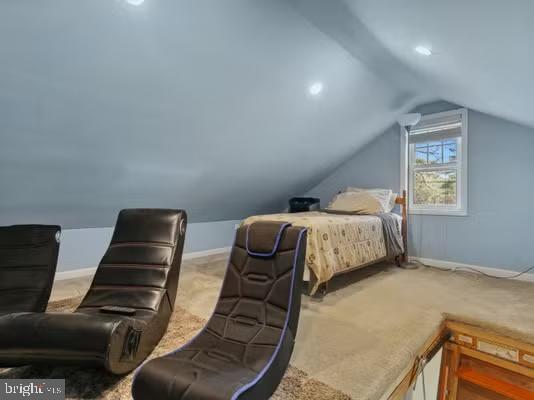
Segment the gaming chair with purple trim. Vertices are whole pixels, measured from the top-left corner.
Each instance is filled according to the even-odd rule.
[[[204,400],[267,399],[274,393],[286,370],[292,353],[299,319],[302,279],[306,247],[306,230],[283,222],[257,222],[238,229],[226,274],[214,313],[203,330],[188,343],[174,352],[147,362],[139,369],[132,386],[133,397],[137,400]]]

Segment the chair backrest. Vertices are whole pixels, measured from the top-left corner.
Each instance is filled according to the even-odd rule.
[[[105,306],[118,306],[157,312],[162,301],[168,301],[171,310],[174,308],[187,221],[186,213],[182,210],[160,209],[127,209],[120,212],[110,244],[98,267],[90,289],[78,308],[99,308]]]
[[[14,225],[16,226],[0,227],[0,314],[19,312],[41,312],[45,311],[51,291],[56,269],[59,250],[59,241],[61,229],[59,226],[41,225]]]
[[[245,363],[251,367],[264,364],[280,341],[286,327],[295,338],[300,308],[302,279],[306,244],[306,233],[304,228],[291,226],[287,223],[273,222],[257,222],[238,229],[228,268],[214,316],[210,320],[207,328],[221,337],[234,343],[241,343],[248,348]]]

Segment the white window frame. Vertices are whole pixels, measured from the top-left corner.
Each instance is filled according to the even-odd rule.
[[[400,128],[401,136],[401,183],[400,187],[406,190],[408,194],[408,210],[409,214],[431,215],[458,216],[468,216],[468,110],[463,108],[443,112],[431,114],[423,115],[420,121],[426,121],[460,114],[462,117],[461,137],[458,138],[459,149],[457,157],[457,197],[459,202],[459,206],[455,208],[443,207],[427,207],[423,208],[419,206],[414,207],[413,200],[413,179],[408,182],[407,172],[413,178],[413,172],[411,164],[407,169],[407,162],[410,158],[410,152],[412,151],[406,143],[407,137],[404,126]]]

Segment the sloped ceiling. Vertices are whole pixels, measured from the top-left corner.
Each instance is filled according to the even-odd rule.
[[[534,69],[534,2],[530,0],[448,0],[444,1],[432,0],[345,0],[345,4],[358,19],[394,57],[412,70],[430,86],[426,88],[445,100],[528,125],[534,127],[534,80],[532,76]],[[431,57],[420,57],[412,51],[418,44],[429,47],[434,51]]]
[[[253,213],[277,211],[291,195],[301,194],[413,106],[438,97],[529,123],[528,105],[512,96],[518,85],[523,93],[534,84],[520,78],[526,68],[506,61],[488,50],[505,46],[504,37],[490,38],[490,23],[501,24],[508,18],[484,23],[484,32],[473,33],[489,8],[498,17],[496,7],[477,0],[478,7],[466,7],[464,2],[313,0],[147,0],[135,7],[125,0],[2,0],[0,8],[0,224],[37,222],[62,224],[64,228],[112,226],[118,209],[129,207],[185,207],[193,222],[240,218]],[[436,49],[436,56],[425,60],[413,56],[412,46],[427,39]],[[517,12],[519,23],[509,23],[513,32],[497,28],[504,35],[521,36],[514,44],[526,43],[523,13]],[[470,56],[462,32],[478,43],[477,56]],[[325,86],[320,96],[309,96],[308,87],[318,80]],[[532,51],[519,54],[520,63],[532,63]],[[460,5],[439,16],[440,3]],[[504,77],[500,71],[503,64],[513,64]],[[528,12],[532,8],[526,1],[520,5]],[[497,60],[499,65],[481,65],[485,62]],[[500,103],[491,93],[500,92]]]
[[[118,209],[126,207],[185,207],[193,222],[239,218],[249,214],[279,209],[289,197],[307,189],[322,172],[334,166],[390,123],[405,105],[399,91],[314,26],[285,1],[245,0],[147,0],[138,8],[120,0],[27,0],[4,0],[0,2],[0,184],[0,223],[50,222],[69,227],[112,226]],[[326,88],[316,99],[307,94],[309,84],[321,80]]]

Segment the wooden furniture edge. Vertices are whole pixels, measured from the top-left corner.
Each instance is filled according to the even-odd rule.
[[[404,251],[403,255],[401,257],[402,262],[408,262],[408,232],[407,209],[407,191],[403,190],[401,198],[398,196],[395,201],[395,204],[400,205],[401,207],[402,222],[401,227],[401,234],[403,239]]]
[[[520,341],[509,336],[504,332],[500,334],[493,332],[496,330],[489,327],[485,329],[468,322],[463,322],[446,318],[446,327],[451,331],[458,331],[473,336],[480,337],[492,343],[501,343],[501,344],[527,351],[530,353],[534,353],[534,344],[532,344]]]
[[[456,345],[459,347],[459,353],[469,357],[475,358],[483,361],[489,364],[506,369],[531,378],[534,378],[534,369],[527,367],[515,362],[509,361],[503,359],[489,354],[464,347],[460,345]]]
[[[448,319],[444,319],[440,325],[439,329],[426,341],[421,350],[416,357],[412,366],[408,372],[387,398],[387,400],[401,400],[411,388],[420,372],[421,368],[420,360],[423,359],[429,360],[447,341],[451,337],[451,333],[455,331],[482,338],[491,342],[498,343],[519,349],[534,353],[534,345],[511,338],[504,333],[500,334],[496,333],[490,328],[487,330],[469,323]],[[473,356],[494,365],[499,366],[526,376],[534,377],[534,370],[520,363],[505,360],[498,357],[465,347],[455,343],[452,343],[457,350],[458,354],[463,354],[467,356]]]
[[[465,367],[459,367],[457,374],[460,379],[472,383],[480,387],[493,392],[510,399],[511,400],[534,400],[534,393],[524,388],[516,386],[506,381],[491,377],[486,376],[473,369]]]

